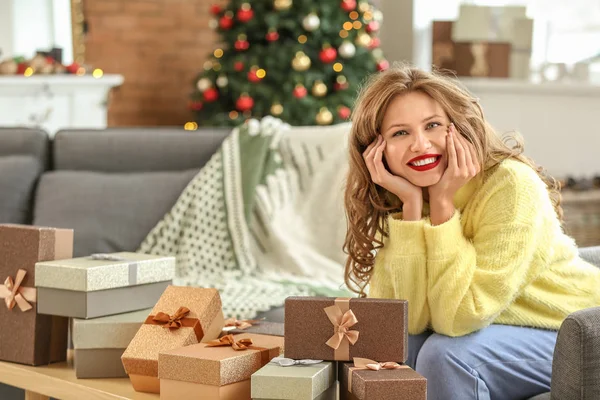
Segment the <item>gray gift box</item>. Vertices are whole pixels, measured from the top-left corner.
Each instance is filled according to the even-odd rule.
[[[151,308],[139,311],[93,319],[72,319],[71,326],[75,356],[75,372],[77,378],[116,378],[127,377],[121,359],[123,353],[152,310]]]
[[[175,257],[168,257],[126,252],[101,254],[71,259],[36,263],[35,285],[38,291],[38,313],[60,316],[88,319],[152,308],[165,290],[172,282],[175,271]]]

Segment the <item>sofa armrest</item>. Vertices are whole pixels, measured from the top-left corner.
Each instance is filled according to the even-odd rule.
[[[571,313],[563,322],[559,331],[553,358],[551,393],[551,400],[585,400],[600,399],[600,306]]]

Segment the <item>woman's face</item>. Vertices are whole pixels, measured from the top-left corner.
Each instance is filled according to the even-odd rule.
[[[386,142],[384,156],[391,173],[404,178],[416,186],[427,187],[436,184],[442,176],[447,166],[446,136],[450,120],[438,102],[425,93],[418,91],[414,91],[395,97],[390,103],[385,112],[380,133]]]

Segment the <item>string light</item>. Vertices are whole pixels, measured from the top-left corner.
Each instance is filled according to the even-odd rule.
[[[350,12],[349,16],[352,20],[356,20],[359,16],[358,12],[354,11]]]
[[[82,76],[85,75],[86,71],[85,68],[81,67],[79,67],[76,72],[76,73],[78,76]]]
[[[256,76],[261,79],[262,79],[266,76],[266,72],[265,70],[261,68],[256,71]]]
[[[238,113],[238,112],[234,110],[229,113],[229,118],[233,120],[233,119],[237,119],[239,114]]]
[[[189,131],[194,131],[198,129],[198,124],[195,122],[186,122],[184,126],[184,130]]]
[[[306,43],[307,41],[307,36],[305,35],[300,35],[298,38],[298,42],[302,44]]]
[[[349,35],[348,31],[344,30],[341,30],[339,34],[340,37],[343,38],[347,38]]]
[[[352,30],[353,26],[352,22],[348,21],[343,24],[343,29],[344,29],[348,31]]]
[[[216,49],[213,54],[216,58],[220,58],[222,57],[224,53],[222,49],[218,48],[220,49]]]
[[[102,77],[104,73],[103,70],[99,69],[94,69],[92,73],[92,76],[97,79],[101,78]]]
[[[34,71],[32,67],[27,67],[24,72],[24,76],[27,77],[29,77],[33,75]]]
[[[342,64],[338,62],[333,65],[333,70],[336,72],[341,72],[343,70],[343,66]]]
[[[362,23],[359,21],[355,21],[353,24],[353,28],[357,30],[358,30],[362,27]]]

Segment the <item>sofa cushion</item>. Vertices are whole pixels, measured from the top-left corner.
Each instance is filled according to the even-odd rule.
[[[31,221],[31,206],[36,183],[41,170],[40,161],[33,156],[25,155],[10,156],[0,157],[0,223],[6,223],[29,224]]]
[[[44,174],[39,184],[34,211],[34,224],[40,225],[74,229],[74,256],[84,256],[98,252],[136,251],[143,240],[150,231],[173,205],[183,190],[198,171],[193,170],[174,172],[158,172],[119,174],[112,174],[82,171],[54,171]]]

